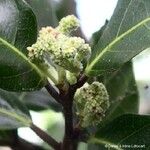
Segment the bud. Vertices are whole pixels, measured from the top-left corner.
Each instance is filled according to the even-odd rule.
[[[109,97],[107,91],[105,87],[102,83],[97,82],[93,82],[91,85],[87,84],[84,85],[84,86],[77,90],[74,97],[76,106],[77,106],[77,110],[82,123],[81,122],[82,127],[88,127],[86,126],[96,125],[102,121],[103,117],[104,117],[106,112],[109,107]]]

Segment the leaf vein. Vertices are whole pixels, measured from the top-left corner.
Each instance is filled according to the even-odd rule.
[[[122,19],[118,28],[118,33],[117,31],[116,38],[117,38],[121,29],[122,25],[127,13],[130,6],[132,2],[132,0],[131,0],[128,5],[126,9]]]
[[[132,136],[141,130],[149,126],[150,126],[150,124],[148,124],[146,125],[141,128],[134,131],[134,132],[130,134],[126,137],[121,140],[118,144],[120,144],[128,138]]]

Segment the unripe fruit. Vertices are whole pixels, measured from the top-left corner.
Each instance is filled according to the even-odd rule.
[[[77,90],[74,97],[76,106],[77,106],[77,111],[81,120],[82,126],[85,127],[98,124],[99,123],[100,123],[105,115],[105,114],[108,109],[110,104],[109,103],[109,97],[107,91],[105,87],[102,83],[96,82],[94,82],[90,85],[86,83],[84,86]]]
[[[78,20],[75,16],[71,15],[66,17],[61,20],[59,25],[57,28],[47,27],[43,27],[39,32],[39,36],[36,43],[26,49],[29,51],[28,55],[30,59],[34,62],[36,61],[34,60],[39,60],[39,62],[44,62],[47,57],[51,59],[54,64],[64,68],[64,69],[77,74],[81,71],[83,70],[83,66],[82,62],[83,60],[87,60],[91,54],[91,49],[89,45],[85,44],[85,40],[79,37],[71,37],[69,34],[79,26]]]

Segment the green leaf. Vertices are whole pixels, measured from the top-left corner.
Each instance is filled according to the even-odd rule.
[[[15,0],[1,0],[0,3],[0,34],[1,38],[2,38],[13,45],[14,45],[24,53],[27,54],[27,52],[26,47],[33,44],[35,41],[36,43],[37,33],[37,24],[35,16],[32,10],[31,9],[24,1],[20,0],[19,1]]]
[[[27,109],[23,103],[21,103],[15,95],[9,92],[2,90],[0,90],[0,129],[13,129],[26,126],[27,127],[29,127],[32,122],[30,116],[30,115]]]
[[[137,88],[134,77],[132,66],[132,62],[128,62],[119,70],[115,72],[108,78],[106,78],[105,83],[105,85],[109,94],[111,104],[106,116],[104,122],[113,120],[115,118],[123,114],[130,113],[130,114],[133,113],[133,114],[138,113],[139,109],[139,101]]]
[[[104,147],[107,146],[113,146],[118,150],[123,149],[127,149],[122,146],[128,145],[129,146],[139,145],[137,146],[142,146],[145,148],[138,148],[141,149],[149,149],[150,143],[150,116],[135,115],[127,114],[129,115],[124,115],[114,120],[109,124],[99,130],[95,136],[90,142],[92,143],[99,144],[99,149],[109,149]],[[120,144],[122,147],[118,147]],[[132,149],[131,147],[128,149]]]
[[[51,109],[57,112],[61,111],[62,110],[61,105],[56,102],[49,94],[50,93],[46,92],[43,88],[41,91],[27,92],[17,93],[17,96],[19,96],[19,98],[28,108],[28,109],[36,111],[46,110],[47,109]]]
[[[113,72],[120,68],[123,64],[127,62],[136,55],[147,48],[150,47],[150,14],[150,1],[148,0],[119,0],[116,8],[113,15],[110,20],[105,30],[99,40],[93,51],[92,56],[87,67],[85,71],[87,75],[99,75],[108,73]]]
[[[43,75],[39,69],[35,65],[30,62],[26,56],[27,52],[26,47],[29,46],[36,41],[37,33],[37,29],[36,20],[34,15],[32,11],[24,1],[20,0],[19,1],[15,0],[1,0],[0,3],[0,88],[7,89],[5,90],[18,91],[35,90],[41,88],[43,85]]]

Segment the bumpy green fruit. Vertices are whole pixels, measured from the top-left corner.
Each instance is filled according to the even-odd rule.
[[[73,15],[69,15],[66,17],[62,18],[60,22],[59,23],[58,30],[63,33],[66,34],[70,34],[72,31],[76,30],[79,26],[79,20]]]
[[[74,97],[76,106],[77,106],[77,113],[79,116],[81,120],[81,124],[84,128],[85,127],[98,124],[99,123],[100,123],[105,115],[106,112],[109,107],[109,97],[107,91],[105,87],[102,83],[96,82],[94,82],[90,85],[86,83],[84,86],[77,90]]]

